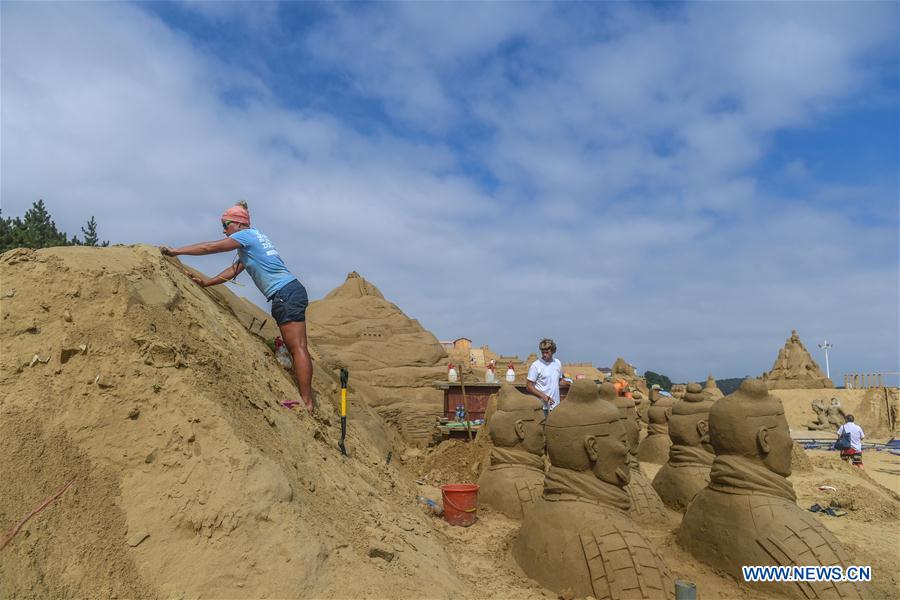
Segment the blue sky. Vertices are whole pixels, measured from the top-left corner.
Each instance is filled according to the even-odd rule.
[[[900,260],[898,78],[898,7],[896,3],[219,3],[2,3],[2,153],[0,189],[4,215],[17,215],[42,197],[60,226],[73,233],[93,213],[104,237],[116,242],[178,245],[219,236],[218,214],[236,199],[247,199],[256,225],[269,234],[316,299],[356,269],[441,339],[465,336],[505,353],[528,354],[542,335],[556,338],[562,359],[608,365],[618,356],[678,380],[756,375],[768,369],[793,328],[812,350],[825,337],[835,345],[831,362],[836,383],[845,371],[900,371]],[[186,260],[212,274],[228,263],[227,256]]]

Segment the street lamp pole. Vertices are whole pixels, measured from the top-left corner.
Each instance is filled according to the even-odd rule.
[[[819,348],[824,350],[826,363],[826,375],[830,380],[830,371],[828,353],[829,349],[833,348],[833,344],[828,343],[827,339],[822,343],[818,344]]]

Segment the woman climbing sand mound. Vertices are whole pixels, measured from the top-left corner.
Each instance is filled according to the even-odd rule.
[[[287,268],[269,238],[260,231],[250,226],[250,217],[247,204],[241,201],[224,212],[221,218],[223,230],[227,237],[223,240],[197,243],[177,248],[161,247],[162,254],[169,256],[190,255],[206,255],[237,250],[237,259],[233,264],[211,279],[196,275],[189,275],[195,282],[204,287],[220,284],[233,279],[246,268],[258,288],[272,304],[271,312],[281,332],[282,337],[292,357],[296,379],[300,388],[301,400],[310,412],[313,408],[311,381],[313,370],[308,348],[305,317],[308,301],[306,289]]]

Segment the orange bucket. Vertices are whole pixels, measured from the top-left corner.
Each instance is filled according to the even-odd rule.
[[[477,519],[477,499],[479,484],[448,484],[441,487],[444,510],[444,518],[449,524],[466,527],[472,525]]]

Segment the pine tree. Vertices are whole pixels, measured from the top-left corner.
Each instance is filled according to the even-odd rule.
[[[3,218],[0,214],[0,252],[5,252],[11,249],[23,247],[28,248],[42,248],[56,246],[67,246],[82,245],[97,246],[99,241],[96,221],[93,215],[82,230],[85,238],[83,242],[73,235],[70,240],[65,232],[59,231],[47,210],[43,200],[38,200],[25,214],[24,219],[17,218]],[[98,244],[104,247],[109,245],[108,240]]]
[[[83,242],[78,242],[82,245],[89,246],[98,246],[105,247],[109,246],[109,240],[98,244],[99,238],[97,231],[97,224],[93,215],[92,215],[86,226],[86,230],[83,226],[81,229],[84,238]]]
[[[68,241],[65,233],[58,230],[47,211],[42,199],[33,204],[32,208],[26,211],[22,225],[19,229],[16,241],[18,246],[33,248],[40,248],[71,245]]]

